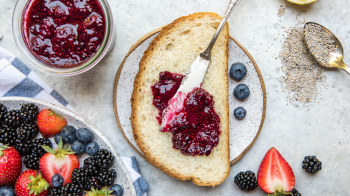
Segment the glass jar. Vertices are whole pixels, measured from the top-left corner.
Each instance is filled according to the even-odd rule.
[[[61,76],[71,76],[80,74],[85,72],[89,70],[95,66],[106,56],[111,52],[114,46],[116,38],[115,32],[115,28],[113,22],[113,18],[111,10],[107,0],[97,0],[100,4],[104,14],[105,18],[105,26],[106,28],[104,38],[101,44],[101,46],[96,52],[96,53],[87,60],[76,66],[75,67],[63,68],[51,66],[42,61],[36,54],[29,49],[27,43],[24,30],[24,22],[23,20],[27,10],[27,8],[31,2],[30,0],[17,0],[13,14],[12,20],[12,24],[13,34],[16,44],[18,48],[25,57],[37,68],[41,71],[52,75]]]

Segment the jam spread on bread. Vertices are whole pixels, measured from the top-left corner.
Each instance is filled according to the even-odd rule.
[[[170,132],[173,134],[172,140],[173,142],[173,147],[180,150],[182,154],[189,155],[210,155],[212,149],[218,144],[220,132],[219,127],[220,119],[219,115],[215,112],[213,97],[206,91],[200,88],[196,88],[188,93],[184,102],[182,109],[178,111],[176,111],[170,122],[168,122],[163,131]],[[169,72],[161,72],[159,75],[159,81],[152,86],[153,100],[153,105],[158,108],[159,114],[157,119],[160,125],[162,120],[161,116],[163,111],[168,105],[169,100],[174,96],[182,81],[183,75]]]
[[[27,46],[37,57],[45,62],[49,65],[62,68],[73,67],[84,62],[94,55],[101,46],[105,33],[105,17],[101,6],[97,0],[38,0],[31,0],[24,19]]]
[[[167,72],[161,72],[159,75],[159,80],[155,85],[150,88],[152,88],[153,96],[153,105],[158,109],[159,113],[160,114],[156,117],[160,125],[161,124],[162,118],[162,113],[163,111],[168,105],[169,100],[175,95],[179,87],[184,76],[181,74],[175,74],[165,71]]]

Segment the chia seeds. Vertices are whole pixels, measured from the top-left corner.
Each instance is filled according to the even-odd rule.
[[[283,16],[285,13],[285,11],[287,7],[284,7],[282,4],[279,9],[277,14],[279,18],[280,17]]]
[[[331,53],[332,53],[336,52],[337,48],[334,44],[335,41],[332,38],[320,25],[310,23],[305,26],[305,41],[306,41],[308,45],[310,50],[314,56],[320,63],[324,65],[329,66],[329,62],[331,58]]]
[[[283,84],[284,88],[283,92],[288,92],[287,100],[291,103],[296,101],[304,103],[304,105],[308,105],[313,99],[314,101],[319,93],[317,84],[323,82],[325,77],[323,74],[323,69],[317,62],[313,57],[309,51],[307,46],[304,40],[303,27],[305,22],[301,20],[296,26],[292,27],[285,31],[286,35],[283,42],[281,50],[278,56],[282,63],[281,69],[283,74],[278,80]]]

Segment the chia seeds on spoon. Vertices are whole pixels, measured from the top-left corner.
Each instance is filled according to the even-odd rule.
[[[321,64],[328,65],[331,58],[331,53],[332,53],[336,52],[337,48],[335,44],[333,43],[335,42],[332,38],[320,25],[314,24],[306,24],[305,27],[305,41],[306,41],[308,45],[310,50],[314,56]]]

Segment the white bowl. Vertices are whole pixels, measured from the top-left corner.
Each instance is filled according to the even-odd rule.
[[[93,132],[94,136],[93,141],[97,142],[100,146],[100,149],[108,149],[114,156],[114,162],[110,169],[116,170],[117,176],[114,183],[120,184],[123,188],[124,192],[123,196],[136,196],[135,186],[134,188],[133,182],[121,159],[115,150],[112,145],[104,135],[98,130],[84,119],[78,115],[65,108],[43,101],[30,98],[20,97],[0,97],[0,103],[6,106],[8,110],[15,109],[19,109],[23,104],[30,103],[34,103],[39,109],[39,111],[45,109],[51,109],[56,112],[60,114],[67,120],[67,124],[73,126],[78,129],[83,127],[89,129]],[[83,162],[85,158],[89,157],[88,153],[84,153],[80,155],[77,155],[79,159],[80,167],[83,166]],[[48,139],[50,139],[53,145],[53,149],[57,147],[53,137]],[[28,170],[23,164],[22,170]],[[41,138],[40,134],[35,138]]]

